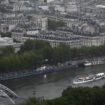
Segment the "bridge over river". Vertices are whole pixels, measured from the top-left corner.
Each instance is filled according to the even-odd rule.
[[[15,104],[16,102],[16,100],[21,99],[17,94],[7,87],[1,84],[0,85],[0,105],[4,105]]]

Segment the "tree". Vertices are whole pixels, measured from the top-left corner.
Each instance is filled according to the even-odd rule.
[[[15,51],[15,50],[12,46],[8,46],[6,47],[0,48],[0,57],[7,56],[14,53]]]
[[[21,48],[20,50],[21,54],[23,52],[34,50],[40,50],[47,47],[50,47],[50,44],[48,42],[39,40],[29,40],[31,39],[27,40]]]
[[[30,98],[23,103],[18,105],[105,105],[105,86],[101,87],[96,87],[96,86],[94,87],[77,87],[75,88],[69,87],[63,91],[62,95],[61,97],[50,100],[41,100],[34,98]]]
[[[0,32],[2,38],[3,37],[11,37],[12,33],[11,35],[11,32],[4,33]]]

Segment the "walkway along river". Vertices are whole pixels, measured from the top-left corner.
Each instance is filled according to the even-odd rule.
[[[4,80],[3,81],[5,80],[14,79],[25,77],[26,77],[34,75],[36,75],[34,76],[48,73],[61,71],[65,70],[63,71],[67,70],[78,67],[78,64],[69,64],[63,63],[65,64],[61,64],[59,67],[58,65],[56,66],[57,65],[45,66],[35,69],[29,70],[21,70],[17,72],[12,72],[0,74],[0,80]]]

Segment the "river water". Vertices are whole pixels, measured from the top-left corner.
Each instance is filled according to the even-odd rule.
[[[17,79],[13,80],[9,80],[1,83],[3,84],[10,88],[11,89],[21,97],[23,98],[27,98],[31,96],[42,97],[44,97],[46,99],[51,99],[61,96],[63,90],[67,88],[67,87],[72,85],[73,87],[72,83],[73,79],[77,78],[77,77],[93,74],[101,72],[105,72],[105,65],[96,65],[98,66],[94,66],[82,68],[78,68],[67,71],[56,72],[47,74],[47,76],[45,79],[43,75],[37,76],[33,76],[25,78]],[[101,86],[105,84],[105,79],[101,79],[103,80],[100,80],[93,82],[85,84],[80,85],[83,86],[87,86],[91,87],[96,85],[97,86]]]

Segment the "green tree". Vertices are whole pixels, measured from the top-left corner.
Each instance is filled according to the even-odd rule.
[[[39,40],[29,40],[31,39],[27,40],[21,48],[20,51],[22,53],[28,51],[34,50],[38,50],[38,51],[44,48],[49,47],[50,47],[50,44],[48,42]]]
[[[91,87],[80,87],[72,88],[74,87],[69,87],[63,91],[62,95],[61,97],[50,100],[41,100],[34,98],[30,98],[23,103],[18,105],[105,105],[105,86],[101,87],[96,87],[96,86],[94,87],[89,88]]]
[[[4,33],[0,32],[1,37],[11,37],[11,32]]]
[[[60,44],[58,47],[54,48],[53,49],[53,60],[56,62],[63,62],[69,60],[71,55],[70,54],[70,47],[69,46],[64,44]]]
[[[14,53],[15,51],[15,50],[12,46],[8,46],[6,47],[0,48],[0,57],[7,56]]]

